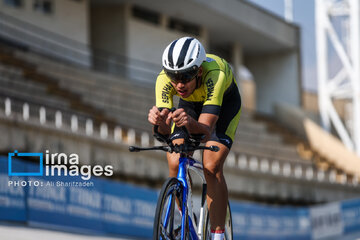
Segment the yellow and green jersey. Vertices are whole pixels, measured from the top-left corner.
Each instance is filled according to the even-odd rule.
[[[202,64],[203,72],[200,86],[187,98],[182,98],[176,91],[172,85],[170,78],[167,77],[164,71],[161,71],[157,78],[156,85],[156,106],[160,108],[173,108],[173,96],[176,95],[185,101],[190,102],[202,103],[202,113],[210,113],[219,115],[224,96],[229,92],[231,88],[237,87],[237,85],[231,68],[225,60],[213,54],[206,54],[207,58]]]

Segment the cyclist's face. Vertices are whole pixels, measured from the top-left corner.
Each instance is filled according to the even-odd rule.
[[[196,88],[196,77],[201,77],[202,73],[202,68],[200,67],[198,74],[192,79],[189,81],[171,81],[171,83],[177,92],[182,98],[186,98],[190,96],[194,91]]]

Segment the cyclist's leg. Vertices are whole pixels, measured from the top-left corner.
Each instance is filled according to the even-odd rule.
[[[167,158],[169,170],[169,177],[177,177],[179,162],[179,160],[180,154],[174,153],[167,153]],[[184,139],[180,138],[178,139],[174,139],[173,142],[175,144],[179,144],[183,143]]]
[[[224,226],[226,214],[226,210],[228,201],[228,196],[227,187],[223,173],[223,166],[226,158],[231,148],[232,144],[240,117],[241,109],[241,100],[237,88],[234,88],[223,100],[223,102],[215,130],[206,145],[215,145],[221,148],[219,152],[204,151],[203,160],[204,172],[208,185],[208,193],[207,197],[210,217],[210,221],[212,230],[224,230]]]
[[[205,150],[203,156],[204,173],[207,183],[207,201],[209,210],[211,227],[212,230],[224,230],[224,226],[226,214],[226,210],[228,201],[228,196],[227,187],[223,173],[223,166],[226,158],[230,150],[224,145],[216,141],[208,141],[206,146],[215,145],[221,149],[217,152],[213,152]]]

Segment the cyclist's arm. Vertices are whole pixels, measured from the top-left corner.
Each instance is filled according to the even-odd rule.
[[[166,76],[164,72],[165,71],[162,71],[157,78],[156,83],[155,90],[156,102],[156,106],[159,108],[166,108],[171,109],[173,106],[173,96],[176,92],[172,85],[170,81]]]
[[[169,109],[165,108],[163,109],[159,109],[155,106],[154,105],[152,109],[150,109],[148,116],[148,120],[151,124],[159,126],[158,131],[160,133],[164,135],[170,134],[171,129],[170,124],[171,124],[171,120],[168,117],[169,111],[170,113]]]
[[[163,124],[165,125],[159,125],[158,132],[161,134],[165,135],[169,135],[171,132],[171,126],[169,125]]]
[[[181,109],[178,109],[174,112],[169,114],[170,117],[178,127],[180,127],[185,126],[190,133],[193,134],[204,134],[205,136],[204,142],[205,141],[210,137],[212,132],[214,129],[217,119],[218,121],[218,116],[214,114],[204,113],[200,114],[198,121],[194,119],[189,115],[186,113],[184,109],[180,108]]]
[[[226,77],[223,71],[216,70],[210,72],[206,77],[205,86],[206,84],[206,93],[207,97],[203,107],[202,112],[199,117],[198,121],[193,120],[195,119],[190,119],[188,126],[190,132],[196,133],[197,131],[202,134],[205,134],[205,141],[210,138],[212,132],[213,132],[216,123],[219,118],[220,111],[224,94]]]
[[[187,126],[187,130],[188,129],[190,133],[204,134],[205,136],[205,140],[204,138],[203,142],[206,142],[210,137],[215,127],[217,121],[219,117],[217,115],[208,113],[201,113],[199,117],[198,121],[197,121],[189,116],[189,122]]]
[[[175,91],[169,80],[166,76],[164,72],[165,71],[162,71],[157,78],[155,90],[156,96],[156,107],[160,109],[161,110],[159,111],[154,110],[154,114],[156,115],[160,115],[160,111],[161,111],[161,116],[166,118],[169,111],[167,111],[173,107],[173,99],[174,91]],[[171,133],[171,120],[167,118],[166,122],[165,120],[160,123],[156,124],[160,127],[158,129],[159,133],[166,135]],[[163,112],[166,111],[166,113]]]
[[[205,134],[205,141],[210,138],[211,134],[214,129],[219,116],[225,89],[225,85],[226,77],[223,71],[215,71],[210,72],[206,77],[206,92],[207,98],[203,106],[202,112],[199,117],[198,121],[194,120],[189,116],[190,120],[187,126],[188,130],[193,133],[198,133]]]

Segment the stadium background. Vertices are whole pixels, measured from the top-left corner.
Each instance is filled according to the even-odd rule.
[[[151,136],[151,127],[147,122],[147,111],[154,103],[154,80],[161,67],[160,62],[162,51],[169,42],[184,35],[195,36],[203,42],[208,52],[217,54],[227,59],[236,73],[244,105],[233,149],[226,162],[225,171],[233,213],[234,239],[353,239],[360,235],[360,208],[358,180],[359,158],[345,148],[336,137],[322,130],[318,123],[316,96],[303,90],[301,84],[300,28],[246,1],[232,0],[223,1],[217,0],[157,1],[115,0],[1,0],[0,5],[0,154],[0,236],[4,239],[37,239],[40,234],[54,238],[71,239],[92,238],[96,239],[125,238],[150,239],[152,220],[158,191],[167,174],[165,155],[161,153],[144,153],[130,154],[126,149],[132,144],[146,146],[156,144]],[[47,150],[53,153],[79,154],[80,165],[112,165],[114,169],[113,177],[91,177],[92,187],[29,186],[29,181],[83,181],[75,177],[8,176],[8,153],[16,151],[20,153],[43,153]],[[38,167],[37,159],[18,157],[12,161],[13,169],[20,172],[29,172]],[[9,186],[9,181],[25,181],[27,186]],[[339,111],[344,110],[344,102],[337,102]]]

